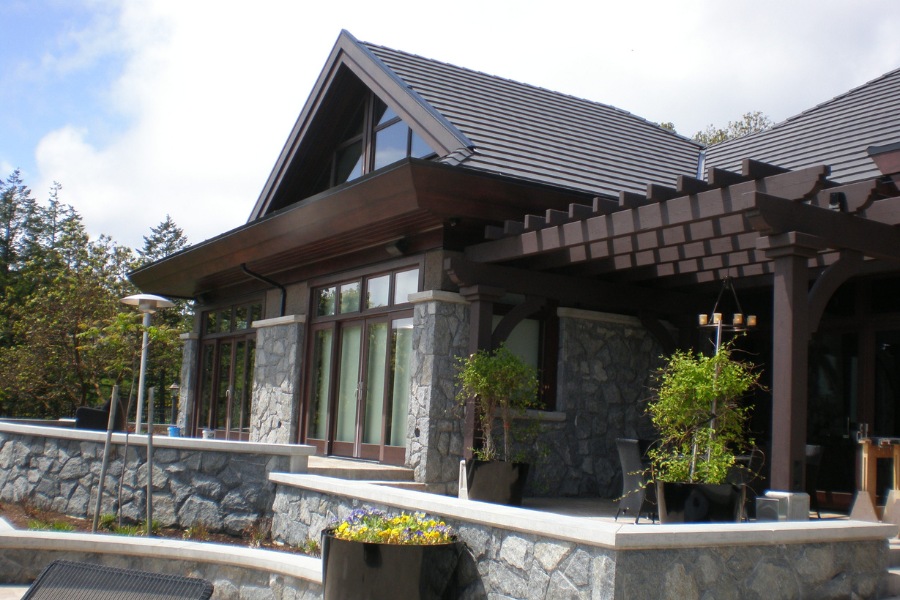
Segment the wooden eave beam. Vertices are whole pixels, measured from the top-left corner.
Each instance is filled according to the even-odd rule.
[[[748,194],[749,204],[748,219],[754,229],[764,235],[786,232],[798,232],[821,239],[829,248],[855,250],[866,256],[891,261],[900,261],[900,230],[890,225],[848,214],[799,203],[791,202],[759,192]]]
[[[501,288],[508,292],[557,300],[565,304],[605,310],[613,309],[629,312],[644,310],[659,311],[662,306],[668,313],[681,314],[696,307],[696,299],[692,296],[678,292],[667,291],[556,274],[535,272],[511,267],[472,262],[460,257],[452,257],[445,260],[444,267],[453,282],[462,287],[480,284],[487,284]]]

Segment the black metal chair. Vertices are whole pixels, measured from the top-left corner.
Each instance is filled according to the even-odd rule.
[[[650,507],[655,496],[651,486],[648,469],[642,460],[643,456],[638,439],[617,438],[616,442],[623,476],[623,487],[616,516],[616,521],[620,514],[634,515],[636,525],[642,513],[655,522],[655,513]]]
[[[52,562],[44,569],[25,594],[22,600],[209,600],[213,591],[213,584],[203,579],[111,567],[89,563],[61,560]]]
[[[101,408],[85,407],[87,406],[78,407],[75,412],[75,429],[81,429],[105,431],[108,426],[109,415],[111,402],[107,401]],[[124,409],[119,401],[113,431],[125,431],[126,419]]]
[[[816,512],[817,518],[821,519],[817,494],[818,480],[819,472],[824,451],[824,447],[820,445],[807,444],[805,448],[806,460],[805,492],[809,495],[810,509]]]

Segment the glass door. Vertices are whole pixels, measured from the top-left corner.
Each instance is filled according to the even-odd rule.
[[[229,338],[205,343],[202,348],[201,367],[201,388],[196,423],[196,436],[204,429],[214,430],[216,439],[245,440],[249,439],[249,427],[251,404],[251,390],[252,374],[255,356],[255,338]]]
[[[344,321],[316,328],[312,334],[312,364],[306,432],[307,443],[314,444],[322,453],[402,464],[405,458],[406,427],[409,387],[409,363],[412,347],[412,317],[390,319],[382,317],[375,319]]]

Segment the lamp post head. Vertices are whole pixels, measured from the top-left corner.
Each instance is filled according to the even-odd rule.
[[[140,312],[153,314],[157,309],[166,308],[174,306],[174,303],[163,297],[150,294],[136,294],[121,299],[121,303],[137,307]]]

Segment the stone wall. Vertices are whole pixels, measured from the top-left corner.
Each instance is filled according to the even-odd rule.
[[[202,522],[209,530],[238,534],[260,519],[270,517],[275,487],[266,477],[273,471],[305,471],[306,456],[313,448],[302,446],[283,448],[248,443],[208,441],[184,438],[155,438],[153,457],[153,518],[163,526],[187,527]],[[0,501],[29,502],[39,507],[79,517],[92,517],[95,509],[105,438],[104,433],[4,424],[0,426]],[[128,435],[128,445],[124,434],[114,434],[101,509],[101,513],[115,513],[119,508],[124,519],[133,522],[146,521],[147,448],[145,436]]]
[[[541,448],[546,455],[533,469],[526,495],[585,496],[618,497],[621,493],[621,475],[615,439],[621,437],[653,437],[653,429],[643,412],[650,391],[651,375],[660,365],[661,347],[635,318],[570,309],[559,309],[560,346],[558,361],[557,410],[565,418],[545,419],[541,424]]]
[[[460,462],[463,452],[463,440],[462,435],[463,411],[455,402],[455,362],[457,357],[466,355],[468,345],[468,304],[459,294],[433,291],[410,295],[410,301],[415,303],[409,415],[406,465],[415,470],[415,481],[426,484],[428,490],[437,493],[456,494]]]
[[[457,530],[468,549],[457,577],[462,598],[547,599],[646,599],[757,598],[771,600],[802,598],[875,598],[887,565],[887,538],[897,533],[894,526],[870,524],[868,532],[862,533],[858,523],[846,523],[844,532],[833,523],[804,523],[801,529],[790,524],[627,526],[518,509],[445,498],[429,500],[426,495],[404,490],[386,490],[373,486],[342,487],[315,477],[304,476],[293,478],[282,477],[276,494],[273,536],[287,543],[299,543],[308,538],[317,538],[322,528],[360,507],[371,507],[393,513],[421,511],[440,517]],[[286,479],[302,480],[300,489],[291,486]]]
[[[257,335],[251,412],[250,435],[252,441],[287,444],[297,440],[298,413],[301,400],[301,367],[303,359],[304,314],[256,321],[252,324],[257,330]]]

